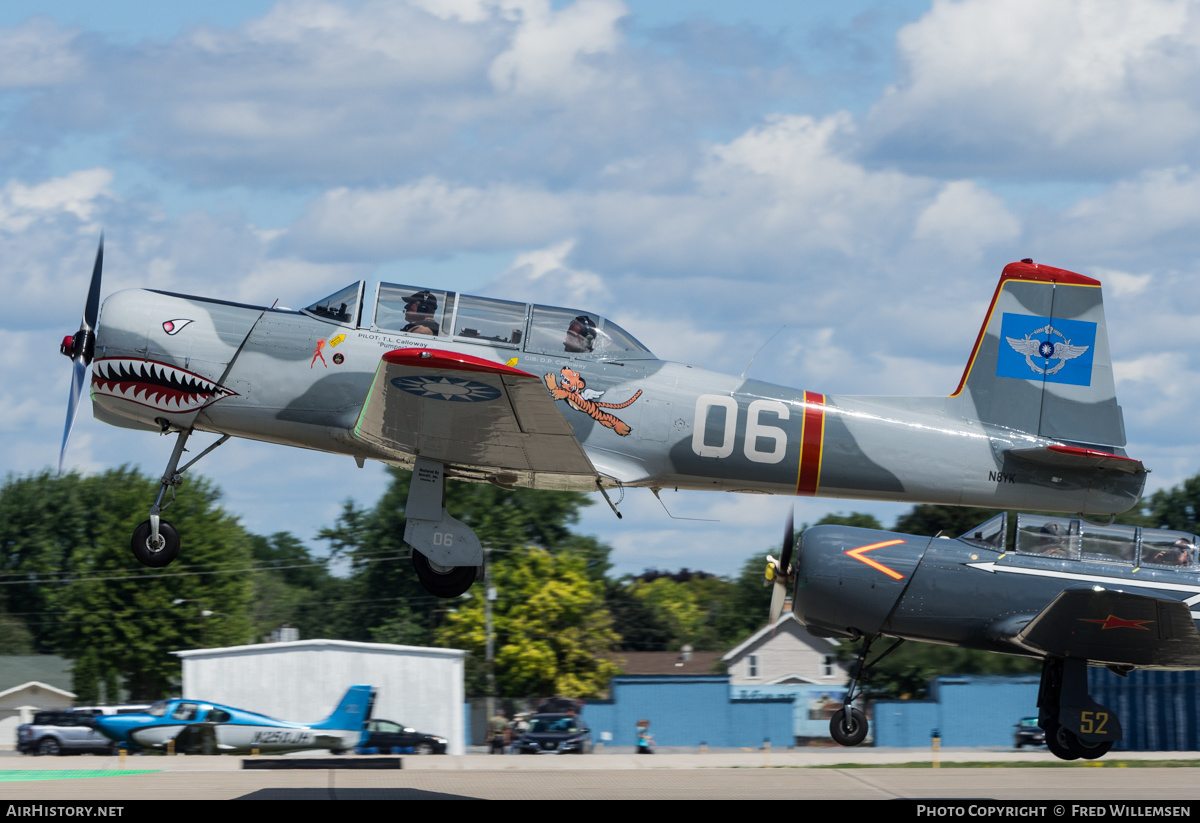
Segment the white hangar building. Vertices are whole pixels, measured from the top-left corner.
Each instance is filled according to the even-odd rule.
[[[291,721],[316,722],[330,715],[350,685],[367,684],[377,688],[372,718],[389,720],[448,739],[448,755],[465,753],[464,668],[466,652],[461,650],[329,640],[304,640],[173,652],[182,659],[183,698],[224,704]]]

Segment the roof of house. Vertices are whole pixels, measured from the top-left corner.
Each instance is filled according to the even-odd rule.
[[[836,639],[816,637],[796,618],[794,612],[786,611],[774,625],[767,625],[725,654],[721,659],[727,663],[731,662],[771,637],[777,631],[786,630],[814,649],[823,653],[827,653],[834,647],[840,645]]]
[[[611,659],[628,675],[686,675],[709,674],[725,671],[720,663],[721,657],[720,652],[691,652],[686,655],[679,651],[665,651],[661,652],[619,652]]]
[[[6,691],[32,681],[39,682],[57,690],[69,693],[72,688],[72,661],[55,655],[0,655],[0,691]]]

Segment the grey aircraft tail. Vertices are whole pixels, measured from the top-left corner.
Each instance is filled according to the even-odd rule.
[[[1113,462],[1103,453],[1126,444],[1121,406],[1117,405],[1100,282],[1080,274],[1027,261],[1006,265],[957,391],[952,395],[961,417],[1083,446],[1100,446],[1099,450],[1063,447],[1035,449],[1021,456],[1042,462]]]

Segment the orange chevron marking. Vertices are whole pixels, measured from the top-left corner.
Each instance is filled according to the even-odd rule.
[[[884,547],[906,543],[904,540],[897,539],[884,542],[872,544],[845,551],[845,554],[870,566],[892,578],[897,580],[904,579],[903,575],[872,559],[862,556],[867,552]]]

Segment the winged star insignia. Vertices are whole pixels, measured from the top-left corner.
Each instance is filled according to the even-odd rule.
[[[390,382],[397,388],[420,397],[457,402],[478,402],[494,400],[502,394],[500,390],[486,384],[461,378],[442,376],[411,376],[394,378]]]
[[[1034,330],[1022,338],[1006,337],[1008,343],[1016,353],[1024,355],[1027,365],[1037,374],[1052,375],[1060,371],[1067,362],[1080,356],[1087,352],[1090,346],[1075,345],[1060,332],[1048,324],[1044,327]],[[1048,368],[1041,368],[1033,361],[1034,356],[1046,360],[1057,360],[1058,364]],[[1039,334],[1062,337],[1062,342],[1050,339],[1042,340],[1032,337]]]

